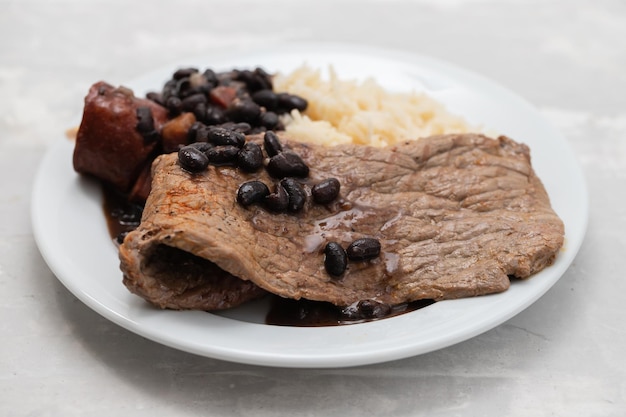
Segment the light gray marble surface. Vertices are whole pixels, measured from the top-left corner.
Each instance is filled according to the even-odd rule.
[[[620,0],[562,0],[548,1],[518,0],[222,1],[12,1],[0,1],[0,416],[181,416],[186,415],[241,416],[385,415],[402,416],[626,416],[626,278],[626,3]],[[395,362],[336,370],[277,369],[229,363],[191,355],[150,342],[105,320],[76,299],[59,282],[45,264],[34,241],[29,216],[30,195],[34,172],[47,147],[60,139],[81,113],[83,96],[92,82],[101,79],[120,84],[153,68],[222,49],[272,44],[281,41],[331,41],[354,42],[433,56],[480,73],[504,85],[531,101],[567,137],[587,176],[590,198],[589,232],[576,260],[560,281],[534,305],[502,325],[469,341],[432,353]]]

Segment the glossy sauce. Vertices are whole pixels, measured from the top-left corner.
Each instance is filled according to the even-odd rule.
[[[128,201],[128,196],[119,192],[107,185],[102,185],[103,195],[103,208],[110,237],[117,243],[120,244],[127,233],[138,227],[140,222],[143,211],[143,205],[132,203]]]
[[[271,302],[269,311],[266,316],[265,323],[271,325],[302,327],[314,327],[333,326],[354,324],[384,319],[415,311],[433,304],[435,300],[420,300],[408,303],[392,306],[389,312],[384,317],[365,317],[354,315],[347,311],[349,308],[342,308],[326,302],[313,301],[301,299],[302,300],[294,300],[274,296]]]

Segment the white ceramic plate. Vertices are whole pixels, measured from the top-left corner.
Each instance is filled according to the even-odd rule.
[[[116,249],[109,239],[102,208],[100,189],[96,184],[78,176],[72,169],[73,142],[61,139],[46,155],[39,169],[33,192],[32,217],[35,235],[40,250],[51,269],[67,288],[87,305],[108,319],[138,334],[162,344],[204,356],[245,363],[289,367],[340,367],[381,362],[425,353],[463,341],[495,327],[529,306],[547,291],[565,272],[573,260],[582,242],[587,222],[587,192],[582,172],[570,148],[564,139],[530,104],[511,92],[482,77],[429,58],[348,45],[308,44],[276,47],[271,50],[233,53],[192,60],[153,72],[126,84],[139,94],[158,89],[177,67],[191,65],[203,68],[225,69],[261,66],[270,71],[288,71],[304,63],[323,68],[332,64],[341,78],[360,78],[371,76],[388,89],[402,91],[414,90],[425,91],[446,104],[452,112],[465,116],[469,121],[503,133],[530,146],[535,169],[547,188],[554,208],[566,225],[566,244],[555,264],[528,280],[514,282],[509,290],[501,294],[436,303],[423,309],[392,318],[368,323],[334,327],[308,328],[263,325],[264,314],[258,304],[219,315],[202,312],[181,312],[156,310],[126,290],[121,281]]]

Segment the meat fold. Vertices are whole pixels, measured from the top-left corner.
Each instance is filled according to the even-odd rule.
[[[252,282],[239,279],[220,268],[212,262],[171,246],[163,245],[156,245],[151,247],[141,266],[143,273],[135,280],[125,278],[124,282],[131,291],[144,297],[153,304],[162,308],[176,309],[213,310],[227,309],[261,297],[267,293]]]
[[[194,308],[206,310],[224,308],[225,304],[196,297],[200,286],[209,298],[212,285],[223,280],[257,288],[288,298],[327,301],[342,307],[367,298],[392,305],[422,299],[450,299],[502,292],[510,286],[510,277],[526,278],[552,264],[563,244],[564,225],[551,207],[547,193],[531,166],[529,147],[505,137],[494,139],[475,134],[453,134],[426,138],[387,148],[352,145],[324,147],[285,140],[285,147],[299,154],[310,168],[309,177],[304,181],[309,187],[325,178],[336,177],[341,183],[340,199],[328,205],[315,204],[309,201],[302,212],[276,214],[256,205],[244,208],[238,204],[235,197],[240,183],[259,178],[271,187],[276,181],[264,171],[249,174],[229,166],[211,167],[205,172],[192,175],[179,167],[175,153],[158,157],[152,167],[152,190],[146,204],[141,225],[127,236],[120,248],[120,257],[125,285],[134,293],[163,308]],[[346,273],[340,278],[332,277],[325,271],[323,250],[327,241],[339,242],[344,248],[361,236],[379,239],[382,248],[380,256],[372,260],[349,263]],[[179,270],[176,257],[165,259],[160,256],[165,247],[187,254],[184,261],[194,264],[208,262],[218,268],[196,268],[194,274],[172,278],[172,271]],[[233,298],[228,307],[260,295],[261,291],[249,297]]]

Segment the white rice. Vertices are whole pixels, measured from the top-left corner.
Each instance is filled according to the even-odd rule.
[[[406,93],[392,93],[386,91],[371,78],[361,82],[353,80],[340,80],[331,66],[328,76],[325,80],[321,71],[305,65],[288,74],[279,74],[274,77],[274,90],[287,92],[301,96],[308,101],[308,106],[303,115],[296,110],[283,119],[287,132],[302,141],[327,145],[349,143],[385,146],[438,134],[455,133],[464,133],[475,129],[468,125],[464,119],[448,112],[444,105],[423,93],[412,92]]]

